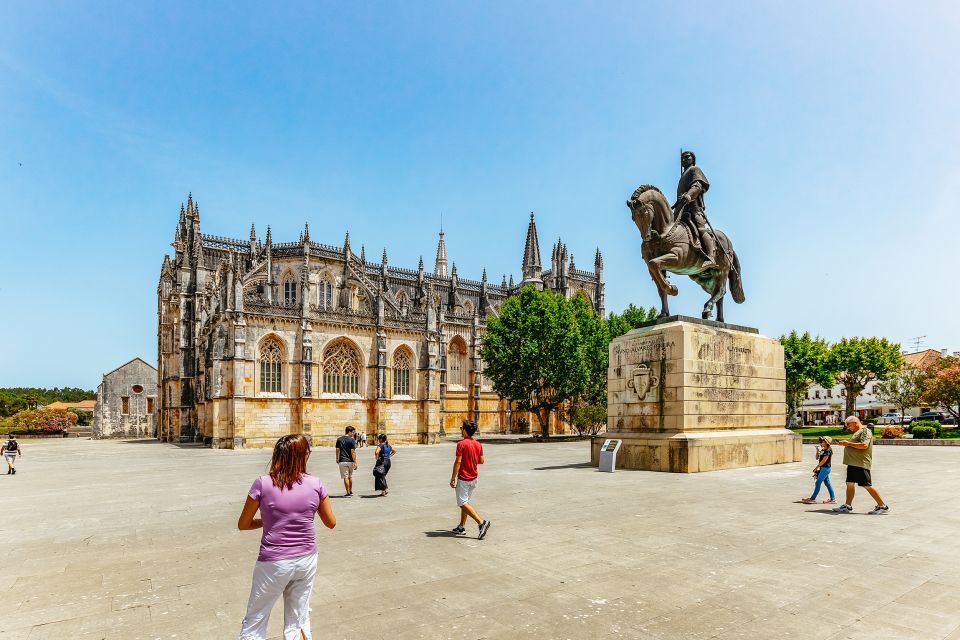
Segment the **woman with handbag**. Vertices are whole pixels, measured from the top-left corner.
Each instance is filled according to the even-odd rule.
[[[386,477],[391,467],[391,458],[396,454],[396,450],[388,443],[386,434],[378,434],[377,439],[378,443],[375,450],[375,462],[373,470],[373,474],[375,479],[375,489],[381,491],[380,496],[386,496],[388,493],[388,487]]]

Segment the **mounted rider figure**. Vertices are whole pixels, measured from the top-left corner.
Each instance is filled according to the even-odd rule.
[[[709,188],[709,183],[703,172],[696,164],[695,154],[691,151],[681,151],[682,172],[677,189],[677,200],[673,207],[675,218],[679,224],[685,225],[690,231],[694,246],[699,251],[708,259],[702,265],[703,270],[717,268],[716,257],[716,243],[714,235],[705,215],[704,194]]]

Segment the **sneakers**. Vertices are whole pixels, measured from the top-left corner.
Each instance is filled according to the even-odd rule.
[[[465,535],[466,531],[464,527],[459,525],[453,529],[452,528],[452,532],[456,535]]]
[[[479,530],[478,539],[482,540],[485,536],[490,526],[490,521],[484,520],[479,526]]]
[[[834,499],[825,499],[824,501],[823,499],[823,504],[836,504],[836,500]]]
[[[816,500],[809,498],[803,498],[802,497],[801,502],[805,504],[815,504]]]
[[[875,508],[868,512],[868,514],[877,515],[889,514],[889,509],[888,505],[879,506],[878,504]]]
[[[840,506],[833,508],[833,512],[840,513],[852,513],[853,511],[852,506],[845,504],[840,505]]]

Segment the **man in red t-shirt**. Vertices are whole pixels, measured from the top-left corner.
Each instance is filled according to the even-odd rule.
[[[470,503],[471,496],[477,484],[478,472],[478,465],[484,464],[484,459],[482,445],[471,437],[476,433],[478,428],[475,422],[469,421],[463,421],[461,429],[462,440],[457,443],[455,461],[450,482],[450,486],[456,490],[457,500],[461,512],[459,525],[452,531],[457,535],[465,534],[465,524],[468,516],[474,520],[479,526],[478,539],[483,539],[489,529],[490,521],[482,520]]]

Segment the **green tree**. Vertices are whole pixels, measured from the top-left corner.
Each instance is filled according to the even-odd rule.
[[[68,412],[76,414],[78,419],[77,422],[77,426],[86,426],[91,424],[92,420],[92,416],[91,412],[79,409],[73,408],[66,409]]]
[[[606,404],[599,404],[579,403],[575,402],[572,406],[570,417],[571,424],[581,437],[588,435],[595,435],[605,428],[607,420],[607,408]]]
[[[656,319],[658,313],[655,307],[652,306],[647,309],[641,307],[637,307],[631,303],[627,307],[622,314],[618,314],[611,312],[608,319],[609,333],[611,339],[622,335],[646,322]]]
[[[878,383],[874,387],[874,395],[884,402],[895,406],[902,416],[906,415],[906,409],[918,406],[922,401],[924,390],[926,375],[920,368],[905,366],[886,380]]]
[[[941,408],[954,416],[960,425],[960,358],[953,356],[943,358],[930,368],[925,382],[923,395],[924,401]]]
[[[582,356],[587,373],[584,389],[569,403],[569,421],[581,436],[594,435],[600,431],[606,423],[607,411],[607,379],[609,363],[609,348],[610,340],[609,325],[595,310],[587,298],[582,295],[575,295],[571,302],[577,325]]]
[[[836,372],[836,379],[843,385],[845,392],[846,416],[854,415],[856,399],[868,383],[874,380],[885,380],[902,366],[902,359],[899,343],[890,343],[886,338],[871,337],[867,338],[843,338],[831,347],[827,361],[829,370]]]
[[[829,347],[826,341],[818,336],[813,338],[807,331],[801,335],[794,331],[778,339],[784,348],[784,363],[786,374],[787,424],[795,414],[811,384],[818,384],[826,388],[832,387],[834,383],[834,373],[828,366]]]
[[[549,291],[538,292],[533,286],[525,286],[519,294],[506,299],[501,306],[499,317],[489,317],[481,355],[486,365],[486,372],[499,394],[516,402],[519,409],[536,413],[542,434],[548,437],[550,414],[560,406],[582,394],[587,389],[590,372],[584,358],[574,305],[563,296]]]

